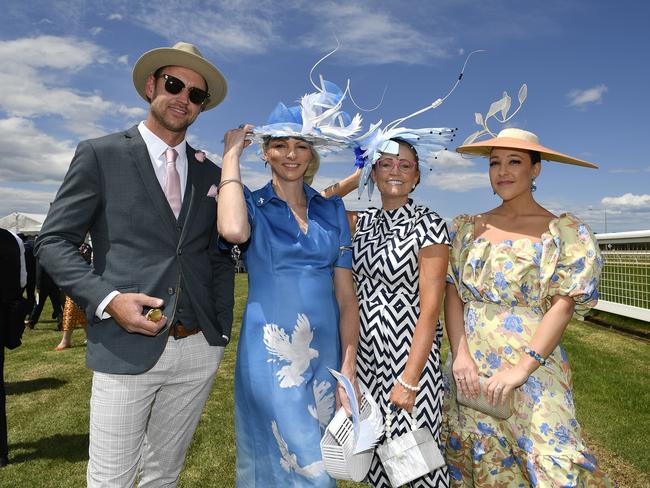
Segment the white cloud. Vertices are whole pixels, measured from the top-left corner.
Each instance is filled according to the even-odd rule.
[[[98,26],[90,29],[90,32],[92,36],[96,36],[100,34],[103,30],[103,28]]]
[[[107,20],[122,20],[123,18],[124,17],[120,14],[115,13],[111,14],[107,17]]]
[[[413,25],[406,22],[392,13],[375,8],[372,3],[364,4],[352,4],[348,2],[330,1],[313,3],[302,8],[310,8],[312,16],[319,21],[314,23],[314,30],[302,43],[308,47],[318,47],[322,49],[324,45],[334,44],[333,35],[337,36],[343,45],[339,55],[353,59],[357,65],[398,63],[417,64],[425,64],[436,58],[448,57],[452,38],[433,35],[430,31],[426,32],[420,31]],[[332,40],[327,44],[328,38]]]
[[[490,188],[489,178],[486,172],[450,172],[434,171],[424,179],[424,183],[429,186],[443,190],[455,192],[465,192],[480,188]]]
[[[640,210],[645,211],[650,210],[650,195],[646,194],[640,195],[635,195],[631,193],[627,193],[618,197],[606,197],[601,200],[602,205],[606,207],[609,212],[611,208],[613,212],[615,209],[627,210]]]
[[[571,90],[567,95],[570,101],[569,105],[583,108],[590,104],[598,103],[602,103],[604,93],[608,91],[608,87],[603,84],[583,90],[579,89]]]
[[[8,41],[0,41],[0,65],[12,66],[12,70],[3,70],[0,74],[0,85],[11,86],[12,90],[0,91],[0,109],[5,111],[10,117],[34,117],[57,115],[63,118],[68,129],[82,137],[92,137],[106,132],[99,125],[99,119],[105,115],[122,115],[126,117],[142,117],[146,112],[140,107],[129,107],[103,99],[100,94],[92,94],[80,93],[65,85],[71,75],[96,63],[106,63],[110,57],[104,49],[92,43],[76,39],[50,36],[41,36]]]
[[[54,200],[55,190],[47,191],[42,191],[29,189],[8,187],[0,186],[0,216],[4,216],[14,212],[39,213],[43,214],[48,212],[50,203]]]
[[[436,169],[450,169],[469,168],[473,168],[475,165],[471,158],[462,155],[454,151],[441,151],[435,154],[431,154],[427,157],[426,162]],[[422,171],[426,171],[424,167]]]
[[[118,63],[120,63],[129,66],[128,55],[122,55],[117,58]]]
[[[0,168],[0,181],[15,181],[35,183],[52,183],[59,184],[68,168],[74,152],[74,144],[70,141],[61,141],[38,130],[32,121],[15,117],[7,119],[0,119],[0,145],[3,149],[2,156],[3,162]]]

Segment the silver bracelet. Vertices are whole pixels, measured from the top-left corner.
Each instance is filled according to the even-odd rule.
[[[244,186],[241,180],[234,178],[230,178],[224,180],[220,182],[217,188],[217,192],[219,192],[223,186],[227,185],[226,184],[235,182],[239,184],[242,188],[243,190]]]
[[[397,376],[396,380],[399,384],[407,390],[414,392],[418,392],[421,390],[421,386],[414,386],[407,383],[400,377],[402,376]]]

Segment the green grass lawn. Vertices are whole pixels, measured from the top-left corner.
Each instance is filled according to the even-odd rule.
[[[91,374],[84,366],[85,356],[83,331],[76,331],[73,337],[74,348],[60,352],[52,350],[61,337],[53,322],[38,324],[35,330],[26,330],[22,347],[7,352],[5,364],[10,453],[11,465],[0,470],[0,487],[84,487],[88,439],[88,404]],[[589,447],[593,448],[606,470],[624,487],[637,488],[650,485],[650,458],[647,454],[646,439],[650,438],[650,420],[648,410],[650,403],[650,356],[648,344],[608,331],[586,326],[574,320],[565,335],[564,344],[572,363],[579,420],[582,424]],[[234,341],[227,349],[213,390],[190,448],[181,477],[179,487],[234,487],[235,443],[233,427],[233,378],[236,340],[246,294],[245,274],[237,277]],[[339,487],[353,488],[363,485],[340,482]],[[46,308],[42,317],[48,317],[51,311]]]

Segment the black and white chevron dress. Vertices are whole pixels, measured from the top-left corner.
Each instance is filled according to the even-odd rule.
[[[447,229],[444,221],[435,213],[423,206],[415,205],[410,198],[407,204],[393,211],[371,208],[359,213],[353,244],[353,268],[360,308],[361,325],[358,358],[358,380],[370,390],[374,398],[386,413],[390,394],[396,379],[402,372],[407,360],[420,308],[418,255],[421,248],[436,244],[449,244]],[[443,396],[442,376],[440,366],[440,345],[442,338],[442,328],[438,322],[436,338],[420,381],[422,388],[417,395],[418,426],[430,428],[436,441],[440,443],[441,416]],[[411,487],[449,487],[447,467],[443,467],[411,483]],[[379,457],[375,455],[366,481],[379,488],[390,488],[390,483],[384,472]],[[393,418],[393,437],[409,431],[409,421],[402,410]]]

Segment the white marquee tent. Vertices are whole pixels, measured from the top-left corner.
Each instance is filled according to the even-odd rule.
[[[35,235],[39,233],[44,220],[45,220],[46,214],[38,214],[18,212],[14,212],[4,217],[0,218],[0,228],[2,228],[13,231],[15,233],[23,233],[27,235]]]

